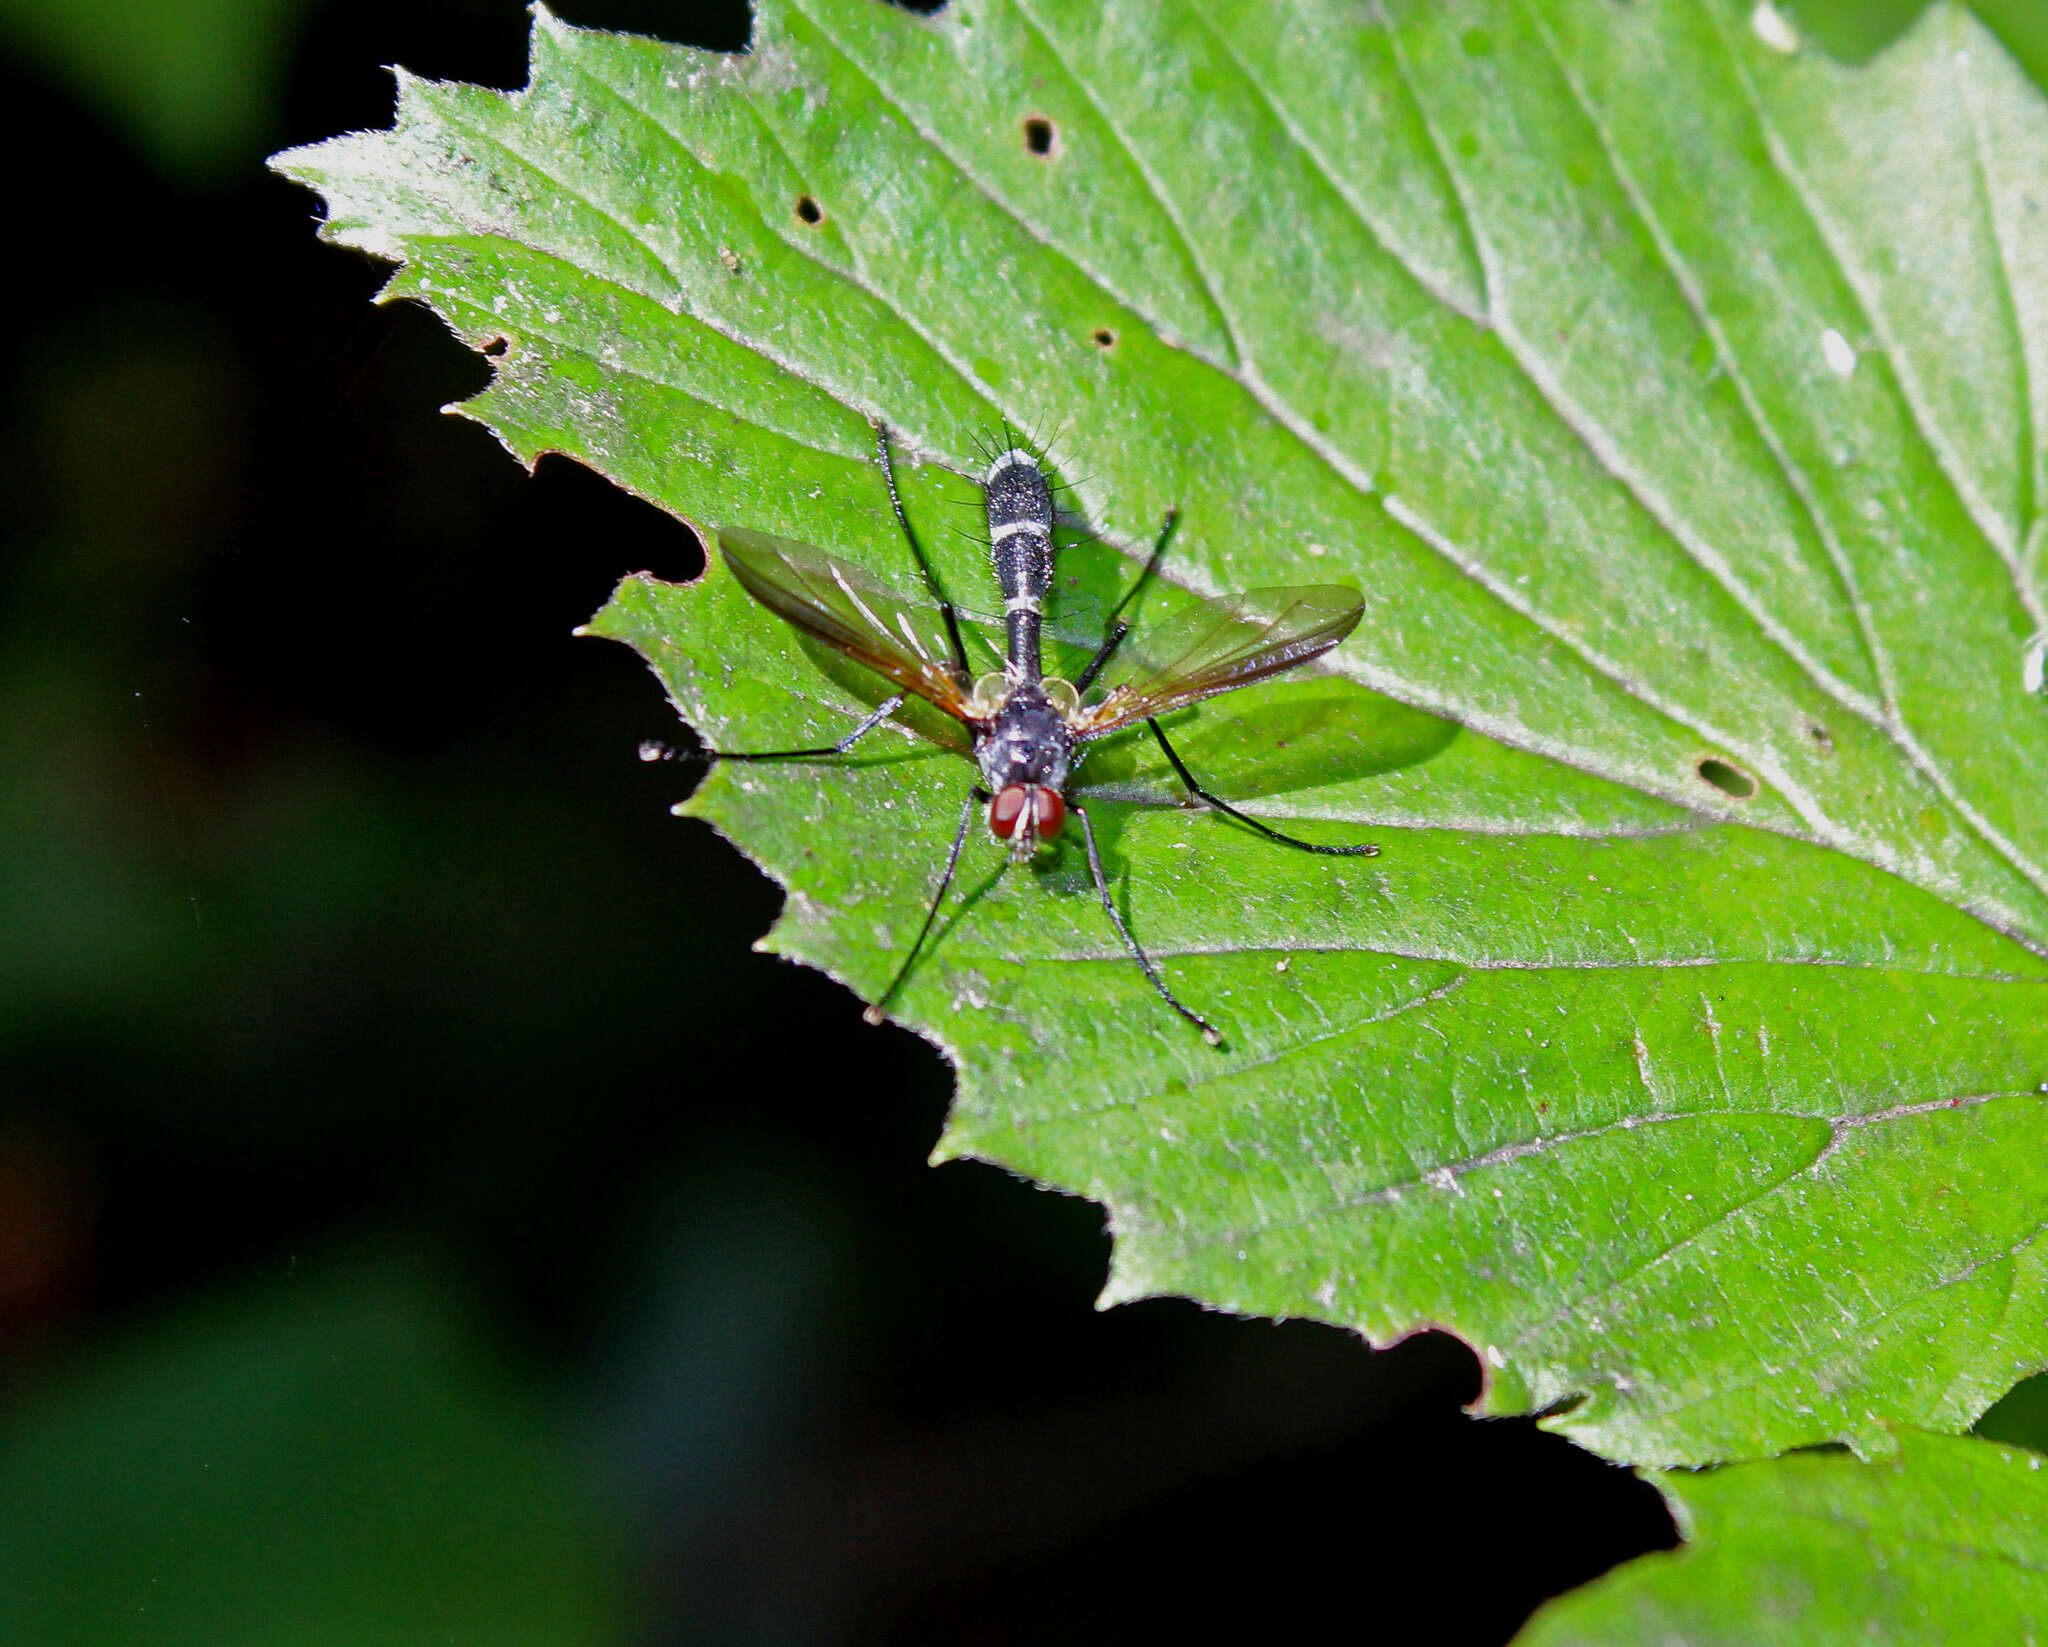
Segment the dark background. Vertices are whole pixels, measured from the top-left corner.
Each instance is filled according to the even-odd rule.
[[[231,1644],[1151,1641],[1225,1629],[1502,1642],[1538,1601],[1674,1535],[1652,1490],[1526,1423],[1468,1419],[1479,1371],[1462,1345],[1430,1335],[1377,1355],[1332,1329],[1228,1320],[1172,1301],[1093,1311],[1108,1252],[1099,1210],[972,1164],[925,1168],[949,1091],[938,1056],[819,977],[750,952],[779,896],[703,826],[667,816],[687,776],[634,760],[640,739],[677,735],[654,682],[624,649],[569,637],[627,570],[694,576],[701,556],[686,530],[560,459],[528,478],[478,426],[436,415],[487,375],[422,309],[370,307],[381,269],[313,239],[314,198],[261,171],[270,150],[390,120],[389,65],[506,87],[522,83],[526,18],[511,0],[0,0],[0,89],[23,300],[3,338],[7,538],[0,556],[0,1636],[12,1643]],[[736,48],[745,9],[638,0],[564,0],[569,20]]]

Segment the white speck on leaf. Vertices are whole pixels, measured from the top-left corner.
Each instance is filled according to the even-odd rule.
[[[1799,39],[1788,21],[1769,0],[1759,0],[1750,17],[1751,28],[1760,40],[1773,49],[1782,53],[1790,54],[1798,51]]]
[[[1821,341],[1823,353],[1829,368],[1844,380],[1853,374],[1857,361],[1857,353],[1842,333],[1832,327],[1822,333]]]

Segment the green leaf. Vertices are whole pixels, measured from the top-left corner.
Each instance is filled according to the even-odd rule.
[[[706,531],[739,525],[820,544],[916,594],[872,461],[871,415],[897,430],[909,507],[962,601],[989,602],[968,476],[1006,425],[1038,431],[1094,541],[1063,560],[1055,659],[1074,667],[1172,503],[1182,525],[1140,623],[1241,585],[1353,581],[1367,615],[1328,673],[1220,698],[1173,723],[1210,785],[1323,841],[1374,839],[1374,861],[1311,860],[1183,807],[1141,734],[1084,767],[1118,905],[1182,994],[1227,1030],[1213,1051],[1167,1013],[1118,945],[1074,844],[1007,875],[984,837],[895,1012],[958,1063],[960,1096],[940,1155],[977,1155],[1104,1202],[1118,1236],[1108,1300],[1181,1292],[1234,1311],[1320,1317],[1384,1340],[1435,1323],[1481,1347],[1494,1411],[1584,1400],[1557,1423],[1612,1457],[1684,1464],[1836,1439],[1883,1453],[1896,1423],[1959,1430],[2048,1353],[2040,1136],[2048,1065],[2048,710],[2029,671],[2044,617],[2039,353],[2048,339],[2048,111],[1993,38],[1948,4],[1862,70],[1802,50],[1779,13],[1728,0],[1430,0],[1272,9],[1253,0],[961,0],[929,20],[864,0],[764,6],[750,55],[728,58],[538,21],[524,92],[402,81],[397,125],[279,158],[328,199],[328,237],[404,263],[392,285],[498,356],[493,388],[466,406],[524,460],[566,451]],[[971,776],[954,752],[887,730],[840,768],[720,768],[690,803],[791,891],[771,946],[877,996],[916,932]],[[632,577],[592,628],[637,646],[714,747],[828,743],[883,694],[878,683],[804,645],[718,569],[687,589]]]
[[[1550,1605],[1517,1640],[1518,1646],[1681,1647],[1927,1642],[2010,1647],[2048,1633],[2048,1478],[2041,1455],[1988,1442],[1905,1432],[1896,1458],[1872,1465],[1835,1453],[1811,1453],[1659,1480],[1690,1540],[1679,1551],[1642,1558]]]

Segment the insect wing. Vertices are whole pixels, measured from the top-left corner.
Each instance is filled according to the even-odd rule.
[[[1340,585],[1253,589],[1223,599],[1143,640],[1144,664],[1096,704],[1083,710],[1072,728],[1083,738],[1098,737],[1193,702],[1260,681],[1315,659],[1341,642],[1359,623],[1364,601],[1357,590]]]
[[[955,672],[939,614],[902,602],[856,569],[805,544],[746,529],[730,528],[719,532],[720,549],[733,574],[753,598],[793,626],[957,718],[967,720],[965,686]]]

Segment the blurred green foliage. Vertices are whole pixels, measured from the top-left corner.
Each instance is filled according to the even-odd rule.
[[[103,1351],[17,1410],[0,1488],[0,1637],[25,1645],[148,1643],[150,1647],[411,1647],[459,1641],[502,1647],[583,1647],[617,1639],[620,1607],[562,1438],[549,1432],[534,1401],[512,1389],[459,1326],[463,1314],[437,1287],[374,1257],[333,1272],[297,1273],[261,1290],[206,1297]]]
[[[193,179],[217,179],[241,166],[274,117],[288,56],[311,0],[66,0],[56,5],[29,0],[0,0],[0,33],[93,103],[164,170]]]

